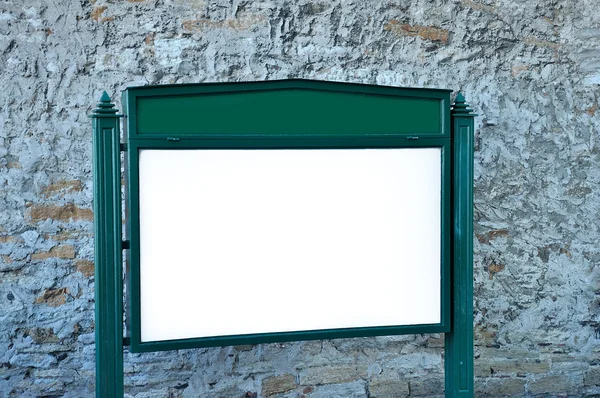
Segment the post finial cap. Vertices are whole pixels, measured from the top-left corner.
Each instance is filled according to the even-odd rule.
[[[466,102],[465,98],[461,92],[459,92],[456,97],[455,100],[454,104],[452,106],[452,113],[455,115],[463,115],[474,116],[476,115],[472,113],[473,111]]]
[[[100,99],[100,102],[103,103],[109,103],[111,102],[111,98],[110,97],[106,91],[104,91]]]
[[[94,110],[93,115],[99,116],[106,115],[115,115],[118,111],[113,107],[115,106],[111,101],[110,97],[106,91],[104,91],[101,97],[96,109]]]

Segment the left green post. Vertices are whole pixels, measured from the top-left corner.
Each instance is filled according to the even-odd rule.
[[[94,212],[95,298],[95,334],[96,356],[96,398],[122,398],[124,394],[123,371],[123,280],[122,239],[120,131],[120,116],[105,91],[91,117],[93,122],[93,167],[94,189]]]

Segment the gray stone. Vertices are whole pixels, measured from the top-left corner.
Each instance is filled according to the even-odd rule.
[[[533,394],[540,394],[561,393],[565,392],[572,393],[581,387],[576,379],[568,375],[560,374],[562,375],[550,375],[539,377],[528,383],[528,391]]]
[[[121,110],[120,91],[134,85],[301,78],[399,86],[436,87],[462,91],[476,112],[474,277],[477,390],[484,394],[568,394],[579,396],[598,394],[598,312],[600,308],[600,263],[598,215],[600,211],[600,111],[598,103],[600,79],[600,22],[596,0],[461,0],[353,1],[331,2],[321,1],[131,0],[127,1],[7,0],[0,2],[0,339],[0,396],[40,396],[89,397],[94,391],[94,315],[92,180],[91,126],[88,116],[105,89]],[[125,355],[127,394],[133,397],[250,397],[261,394],[262,380],[290,374],[315,383],[277,394],[288,397],[365,397],[383,375],[395,374],[409,382],[412,396],[441,396],[443,388],[443,338],[418,335],[263,345],[246,350],[219,348]],[[310,295],[288,279],[289,288]]]
[[[600,368],[596,367],[595,367],[586,372],[584,379],[584,384],[587,386],[600,386]]]
[[[17,354],[11,357],[9,362],[11,366],[17,366],[29,368],[48,368],[57,363],[56,358],[51,355],[45,354],[29,353],[24,354]]]
[[[433,377],[417,378],[409,380],[410,392],[410,396],[416,396],[431,397],[438,394],[442,394],[444,391],[444,376],[440,374],[440,375]]]

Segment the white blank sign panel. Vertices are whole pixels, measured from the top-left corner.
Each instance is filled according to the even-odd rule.
[[[141,342],[247,334],[363,327],[432,324],[441,322],[441,150],[437,148],[408,148],[404,149],[216,150],[142,150],[139,157]]]

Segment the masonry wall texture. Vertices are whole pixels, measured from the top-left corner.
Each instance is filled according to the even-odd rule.
[[[597,0],[340,0],[330,1],[286,0],[0,0],[0,387],[0,397],[92,397],[94,389],[94,290],[91,134],[89,115],[104,89],[119,103],[120,92],[129,85],[302,78],[401,86],[460,89],[477,112],[475,169],[475,316],[476,390],[478,396],[600,396],[600,156],[598,99],[600,83],[600,14]],[[125,356],[126,390],[129,397],[333,398],[432,397],[443,395],[443,335],[420,335],[219,348]],[[301,294],[310,294],[310,287],[284,281]]]

